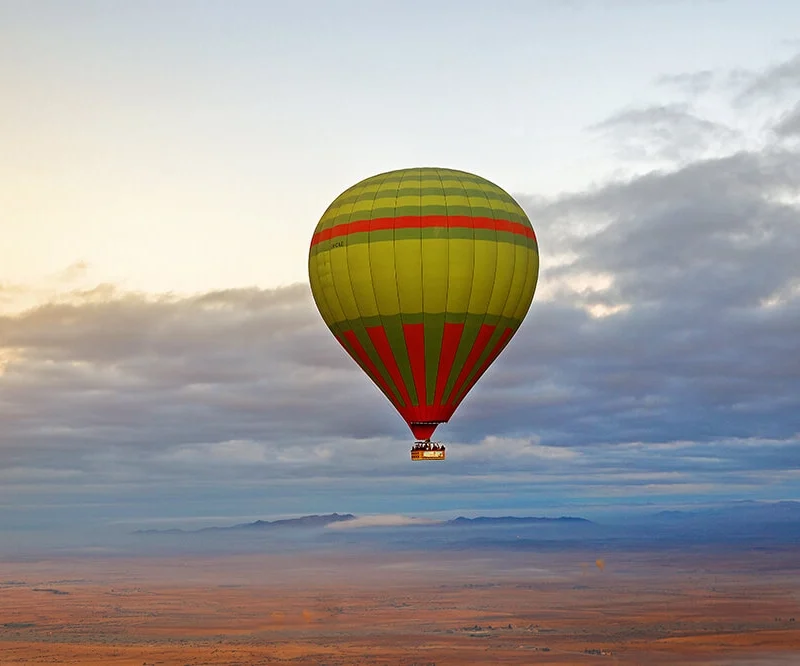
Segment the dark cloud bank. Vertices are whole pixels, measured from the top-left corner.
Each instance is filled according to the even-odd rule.
[[[800,480],[800,156],[797,106],[782,102],[800,87],[800,58],[760,73],[737,73],[738,89],[726,84],[732,104],[746,114],[749,105],[772,103],[774,112],[757,149],[737,149],[736,131],[698,115],[689,105],[665,104],[622,112],[593,128],[645,147],[642,156],[677,160],[677,164],[547,200],[518,193],[537,230],[543,262],[539,293],[518,336],[439,435],[453,444],[450,462],[434,470],[407,462],[410,433],[391,407],[333,340],[316,312],[306,284],[271,290],[240,289],[178,299],[126,293],[105,286],[0,319],[0,423],[0,504],[20,512],[71,507],[108,518],[128,505],[130,515],[255,510],[266,514],[332,510],[421,511],[447,508],[582,505],[619,501],[746,497],[797,497]],[[713,74],[672,76],[698,95],[713,87]]]

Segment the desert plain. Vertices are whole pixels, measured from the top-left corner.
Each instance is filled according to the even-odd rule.
[[[88,666],[227,665],[292,664],[296,665],[389,664],[427,666],[484,664],[800,664],[800,550],[800,546],[779,548],[678,548],[599,553],[579,548],[545,552],[480,549],[430,553],[425,551],[379,552],[361,549],[304,552],[134,556],[94,554],[43,558],[7,557],[0,561],[0,664],[76,664]]]

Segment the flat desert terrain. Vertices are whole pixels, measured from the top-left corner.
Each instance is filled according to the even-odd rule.
[[[410,665],[526,664],[800,664],[800,600],[800,547],[774,551],[744,550],[722,554],[700,549],[605,554],[601,562],[596,553],[464,552],[438,553],[327,553],[183,557],[90,557],[0,561],[0,664],[56,664],[152,666],[292,664],[296,665],[385,664]]]

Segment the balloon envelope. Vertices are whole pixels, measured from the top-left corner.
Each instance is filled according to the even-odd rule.
[[[341,345],[395,406],[418,440],[429,439],[438,424],[447,422],[471,388],[510,341],[528,312],[537,283],[539,267],[538,246],[532,225],[520,205],[504,190],[479,176],[456,170],[436,168],[412,168],[383,173],[358,182],[334,200],[320,219],[312,238],[309,256],[309,276],[313,297],[323,319]]]

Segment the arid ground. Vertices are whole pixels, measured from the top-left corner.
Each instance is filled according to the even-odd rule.
[[[604,554],[575,551],[560,553],[483,552],[364,554],[329,553],[206,557],[93,557],[0,561],[0,664],[165,665],[350,664],[454,665],[477,664],[800,664],[800,603],[800,548],[767,551],[739,549],[723,554],[706,549]]]

